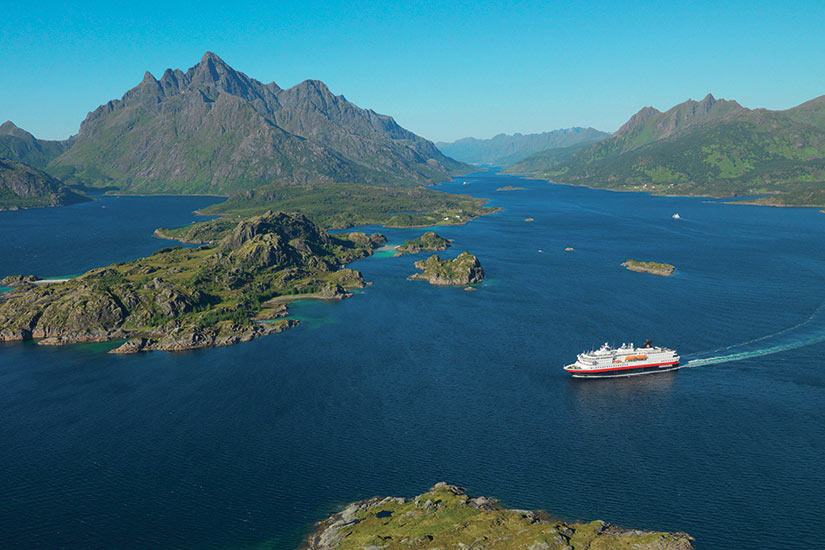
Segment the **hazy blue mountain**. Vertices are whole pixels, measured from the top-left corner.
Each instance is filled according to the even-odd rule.
[[[536,152],[584,143],[592,143],[607,138],[610,134],[590,128],[575,127],[534,134],[500,134],[490,139],[463,138],[451,143],[443,142],[438,142],[437,147],[445,154],[460,161],[476,164],[489,164],[499,166],[507,166],[523,159]]]

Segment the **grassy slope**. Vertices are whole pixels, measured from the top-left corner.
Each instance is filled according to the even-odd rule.
[[[422,251],[437,251],[444,250],[451,246],[450,241],[440,236],[433,231],[429,231],[414,239],[407,240],[401,245],[396,248],[399,253],[416,254]]]
[[[487,550],[524,549],[567,550],[632,550],[691,550],[691,539],[687,534],[623,530],[600,521],[575,524],[551,519],[546,513],[503,509],[495,501],[471,499],[459,488],[439,483],[428,492],[413,499],[375,499],[359,506],[355,505],[330,519],[339,521],[337,528],[322,524],[321,529],[309,538],[310,550],[380,548],[388,550],[475,548]],[[320,535],[326,527],[326,539]]]
[[[50,335],[72,332],[100,335],[115,329],[141,335],[167,331],[233,331],[252,326],[253,318],[267,318],[266,300],[283,295],[319,294],[340,297],[343,289],[364,284],[359,273],[339,266],[370,254],[374,243],[362,233],[327,235],[301,216],[268,213],[264,216],[242,221],[217,246],[163,249],[147,257],[94,270],[68,282],[37,286],[27,286],[7,294],[0,306],[0,332],[29,326],[32,319]]]
[[[391,227],[443,225],[463,223],[478,216],[494,212],[499,209],[482,206],[488,201],[465,195],[456,195],[425,188],[405,189],[387,189],[355,184],[338,184],[324,185],[299,185],[271,184],[234,195],[224,202],[204,209],[203,214],[226,216],[246,216],[259,214],[268,210],[299,211],[324,228],[344,228],[362,225],[381,224]]]
[[[533,174],[561,183],[568,183],[600,188],[641,191],[664,194],[720,196],[767,195],[756,202],[783,205],[825,205],[825,115],[818,116],[825,108],[819,102],[786,111],[745,110],[726,102],[710,114],[691,122],[686,123],[683,105],[667,112],[644,116],[634,126],[630,123],[611,138],[577,153],[565,161],[532,166]]]

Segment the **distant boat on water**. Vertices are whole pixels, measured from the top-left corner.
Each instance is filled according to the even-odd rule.
[[[677,213],[676,213],[672,215],[672,218],[675,219],[679,219],[681,218],[679,214]]]

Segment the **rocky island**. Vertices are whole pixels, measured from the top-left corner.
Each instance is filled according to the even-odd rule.
[[[283,298],[317,297],[340,299],[350,295],[348,289],[364,287],[365,283],[360,273],[342,265],[369,255],[386,240],[381,234],[348,233],[331,235],[320,229],[303,215],[267,212],[263,215],[241,220],[215,244],[196,248],[173,247],[160,250],[147,257],[96,269],[68,281],[39,286],[30,276],[5,278],[4,282],[15,283],[16,288],[0,295],[0,341],[43,339],[38,343],[48,345],[125,340],[114,352],[125,353],[149,350],[172,351],[233,344],[284,330],[298,323],[288,318]]]
[[[553,519],[546,512],[506,509],[500,506],[497,500],[483,497],[470,498],[462,488],[439,482],[426,493],[413,498],[374,498],[350,504],[341,512],[320,523],[307,540],[306,550],[359,550],[369,548],[388,550],[443,549],[510,550],[516,549],[533,550],[692,550],[692,537],[686,534],[624,529],[601,521],[586,523],[569,523]]]
[[[647,262],[630,259],[621,264],[621,265],[632,271],[648,273],[661,276],[669,276],[673,274],[676,268],[671,264],[654,262],[651,261]]]
[[[425,280],[434,285],[446,286],[455,285],[466,285],[481,282],[484,278],[484,273],[481,265],[477,257],[465,251],[453,260],[443,260],[436,254],[426,259],[415,262],[414,266],[423,272],[409,276],[408,279],[415,280]]]
[[[396,247],[396,256],[400,256],[404,254],[417,254],[423,251],[440,251],[445,250],[451,246],[451,242],[432,231],[428,231],[418,238],[405,241],[402,245]]]

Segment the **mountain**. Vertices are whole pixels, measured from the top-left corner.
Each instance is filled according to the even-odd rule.
[[[207,52],[200,62],[186,71],[167,69],[159,80],[147,72],[141,82],[119,99],[103,104],[85,118],[70,148],[47,167],[51,174],[70,182],[99,187],[114,186],[129,193],[196,193],[226,195],[272,182],[291,183],[348,182],[395,186],[419,186],[449,179],[450,175],[471,168],[445,156],[430,142],[399,126],[392,118],[354,105],[340,95],[336,96],[320,81],[308,80],[286,90],[273,83],[264,84],[233,69],[213,53]]]
[[[71,144],[71,139],[60,141],[39,140],[28,132],[18,127],[10,121],[6,121],[0,127],[0,159],[5,159],[23,163],[42,170],[55,158],[67,150]]]
[[[35,168],[15,161],[0,159],[0,210],[49,206],[58,206],[85,201],[90,199],[69,189],[58,180]]]
[[[489,164],[499,166],[507,166],[523,159],[534,153],[545,150],[571,146],[582,143],[592,143],[607,138],[610,134],[590,128],[575,127],[534,134],[500,134],[490,139],[464,138],[451,143],[437,142],[437,147],[445,154],[460,161],[477,164]]]
[[[507,173],[532,176],[543,173],[559,165],[570,158],[575,154],[593,145],[593,142],[584,142],[572,146],[552,148],[534,153],[523,159],[507,167],[503,172]]]
[[[784,111],[745,108],[734,101],[718,100],[709,94],[701,101],[688,100],[663,113],[649,106],[643,108],[609,138],[574,154],[567,160],[531,166],[533,173],[556,182],[622,190],[633,190],[665,194],[723,196],[763,195],[753,202],[787,205],[825,205],[825,96]]]

